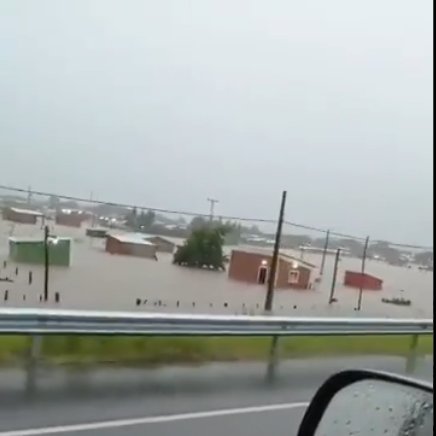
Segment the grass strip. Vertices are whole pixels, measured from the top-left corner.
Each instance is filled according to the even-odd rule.
[[[265,360],[268,355],[272,338],[199,337],[118,337],[59,336],[43,337],[41,356],[46,363],[69,364],[96,364],[107,363],[125,365],[144,365],[200,363],[215,361],[252,361]],[[280,339],[280,358],[301,358],[331,356],[376,355],[405,356],[409,351],[412,336],[340,336],[334,337],[321,336],[317,337],[289,337]],[[30,338],[22,336],[0,336],[0,364],[5,365],[22,361],[28,352]],[[421,355],[433,353],[433,336],[421,336],[419,340],[417,353]]]

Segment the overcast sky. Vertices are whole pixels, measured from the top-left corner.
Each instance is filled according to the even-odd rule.
[[[0,0],[0,183],[88,197],[91,190],[97,198],[161,207],[208,212],[207,196],[220,199],[216,213],[247,216],[276,217],[282,189],[288,190],[287,219],[361,235],[413,243],[432,244],[432,204],[432,107],[433,103],[432,8],[431,0],[369,0],[365,1],[333,0],[296,1],[292,0],[69,0]]]

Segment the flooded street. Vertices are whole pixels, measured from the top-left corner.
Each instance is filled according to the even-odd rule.
[[[215,313],[249,314],[262,313],[266,287],[229,280],[227,273],[182,268],[172,264],[172,254],[159,254],[157,260],[110,254],[104,251],[104,240],[85,237],[85,227],[78,229],[54,225],[53,230],[57,236],[73,237],[72,262],[70,267],[50,267],[50,306],[71,309],[86,309]],[[364,291],[361,316],[418,317],[432,317],[433,297],[433,273],[391,266],[380,262],[368,261],[366,271],[384,280],[383,291]],[[344,257],[340,263],[336,293],[337,303],[329,306],[328,302],[333,272],[334,256],[328,256],[322,281],[316,284],[312,290],[279,290],[275,292],[274,309],[276,314],[304,316],[354,316],[359,290],[342,286],[345,270],[360,271],[361,259]],[[15,277],[15,265],[9,262],[6,270],[2,268],[1,275],[13,277],[14,283],[0,282],[0,305],[10,307],[47,307],[47,303],[41,303],[39,299],[43,288],[43,266],[18,264],[19,272]],[[21,225],[0,220],[0,261],[8,258],[8,235],[42,237],[43,232],[40,226]],[[412,300],[411,307],[405,307],[383,304],[381,298],[405,297]],[[312,280],[318,276],[321,256],[317,254],[306,254],[304,259],[317,266],[312,275]],[[60,293],[60,304],[54,304],[54,292]],[[31,269],[33,273],[33,283],[28,285],[28,273]],[[4,293],[9,290],[8,301],[4,301]],[[287,251],[299,258],[300,253]],[[233,247],[224,247],[228,254]],[[138,298],[142,303],[137,305]]]

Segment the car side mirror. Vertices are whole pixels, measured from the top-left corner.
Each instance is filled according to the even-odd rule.
[[[347,436],[351,435],[422,436],[428,436],[433,435],[433,386],[424,382],[386,373],[362,370],[352,370],[339,373],[333,376],[324,383],[315,395],[306,411],[297,436]]]

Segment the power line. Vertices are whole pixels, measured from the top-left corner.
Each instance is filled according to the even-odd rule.
[[[160,208],[122,203],[112,202],[80,197],[59,194],[41,191],[32,190],[28,188],[26,189],[5,185],[0,185],[0,189],[9,191],[48,197],[56,197],[67,200],[83,203],[87,203],[132,209],[137,209],[148,210],[160,213],[183,215],[193,217],[198,217],[209,218],[211,214],[200,213],[189,211]],[[326,228],[321,228],[292,222],[284,220],[284,224],[295,228],[325,234],[329,232],[331,236],[335,236],[339,238],[350,239],[363,242],[367,238],[333,231]],[[234,216],[220,216],[221,220],[236,221],[254,223],[277,224],[277,219],[257,218]],[[427,246],[415,245],[377,240],[372,240],[372,243],[385,242],[394,247],[410,249],[433,251],[433,247]]]
[[[122,203],[112,202],[86,198],[46,192],[40,191],[30,191],[35,195],[50,197],[51,196],[67,200],[83,203],[87,203],[132,209],[148,210],[161,213],[175,214],[196,217],[209,217],[210,215],[204,213],[180,210],[160,208]],[[278,220],[270,219],[255,218],[235,216],[219,216],[223,219],[235,221],[254,222],[270,223],[275,224]],[[0,189],[18,192],[27,193],[27,189],[18,188],[4,185],[0,185]]]

